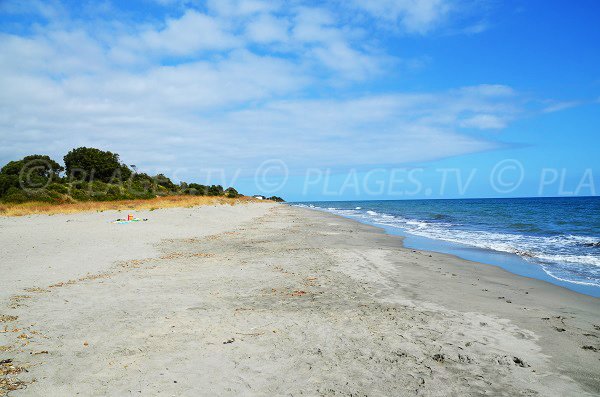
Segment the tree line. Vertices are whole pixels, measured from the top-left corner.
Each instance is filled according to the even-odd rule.
[[[94,148],[80,147],[68,152],[63,158],[64,166],[45,155],[32,155],[10,162],[0,169],[0,201],[16,203],[31,201],[58,202],[85,201],[107,201],[133,199],[145,199],[168,195],[223,196],[233,198],[241,196],[234,187],[224,188],[220,185],[206,185],[183,182],[176,184],[163,174],[152,175],[141,173],[121,162],[118,154]]]

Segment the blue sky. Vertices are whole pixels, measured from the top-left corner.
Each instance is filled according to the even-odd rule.
[[[150,173],[162,172],[178,180],[234,185],[246,193],[276,194],[291,200],[310,200],[595,195],[600,191],[600,50],[599,4],[595,1],[517,1],[389,0],[316,2],[240,0],[200,1],[158,0],[118,1],[2,1],[0,12],[0,164],[35,152],[59,159],[71,148],[86,145],[118,152],[124,161]]]

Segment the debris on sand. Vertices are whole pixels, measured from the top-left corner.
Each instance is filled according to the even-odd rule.
[[[10,297],[10,302],[9,306],[10,308],[15,309],[20,306],[22,306],[22,302],[26,300],[31,298],[31,296],[27,295],[14,295]]]
[[[0,361],[0,396],[4,396],[8,395],[8,392],[20,389],[26,384],[22,381],[17,379],[9,376],[16,375],[22,372],[28,372],[24,367],[15,365],[12,359],[5,359]]]
[[[149,220],[146,218],[136,218],[131,214],[130,213],[126,219],[120,218],[117,219],[110,223],[117,224],[127,224],[135,222],[145,222]]]
[[[594,352],[598,352],[600,349],[597,348],[593,346],[589,345],[586,345],[581,347],[583,348],[581,349],[593,351]]]
[[[234,342],[235,340],[235,338],[230,338],[232,339],[229,339],[223,342],[223,344],[230,344]]]
[[[555,327],[555,330],[558,332],[565,332],[566,330],[566,329],[558,327]]]
[[[432,356],[433,360],[434,360],[441,363],[445,361],[445,355],[443,354],[435,354]]]
[[[513,361],[517,366],[525,368],[530,366],[521,359],[517,357],[513,357]]]
[[[51,292],[47,289],[38,287],[32,287],[30,288],[26,288],[25,290],[26,292],[35,293],[40,293]]]
[[[17,390],[23,388],[25,384],[26,383],[22,381],[14,378],[2,378],[4,379],[0,379],[0,396],[7,396],[8,392]]]
[[[503,356],[501,357],[496,357],[495,361],[496,361],[497,364],[509,366],[514,364],[515,365],[519,367],[526,368],[531,366],[528,364],[522,359],[518,357],[514,356]]]

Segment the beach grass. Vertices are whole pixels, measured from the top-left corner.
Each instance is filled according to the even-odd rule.
[[[151,199],[124,200],[95,202],[91,201],[87,202],[61,203],[33,202],[29,202],[17,204],[5,203],[7,204],[0,204],[0,216],[22,216],[38,214],[43,214],[48,215],[87,212],[98,212],[112,210],[153,210],[165,208],[202,206],[213,205],[233,205],[251,202],[261,202],[251,197],[244,196],[236,198],[229,198],[221,196],[203,196],[175,195],[173,196],[164,196]]]

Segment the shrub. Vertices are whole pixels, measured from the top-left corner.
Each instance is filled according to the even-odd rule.
[[[10,187],[7,192],[6,192],[2,198],[2,201],[9,203],[23,203],[31,200],[30,199],[29,197],[24,191],[14,187]]]
[[[132,195],[136,197],[157,197],[154,193],[156,186],[155,180],[150,176],[144,173],[140,173],[132,176],[128,182],[127,187]]]
[[[62,194],[68,194],[69,192],[69,190],[67,186],[63,184],[53,183],[47,187],[48,190],[56,192]]]
[[[81,201],[89,201],[91,198],[87,191],[80,189],[74,188],[76,189],[72,189],[71,193],[71,197],[76,200]]]
[[[106,195],[107,199],[112,200],[117,200],[123,197],[125,195],[123,195],[119,186],[112,186],[110,187],[109,187],[106,193]]]
[[[167,177],[163,174],[159,174],[154,177],[155,182],[160,186],[168,190],[169,191],[177,191],[179,187],[175,184]]]
[[[236,198],[240,196],[240,195],[237,191],[237,190],[232,187],[230,187],[226,189],[225,192],[226,197],[231,198]]]
[[[195,183],[189,183],[187,191],[186,189],[186,193],[195,195],[200,196],[204,196],[208,194],[208,186],[203,185]]]

